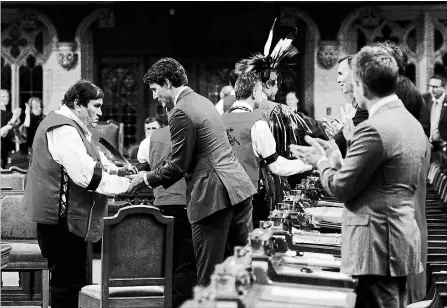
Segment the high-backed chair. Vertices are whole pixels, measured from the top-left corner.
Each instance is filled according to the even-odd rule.
[[[115,216],[104,218],[104,232],[102,243],[101,268],[102,272],[100,285],[90,285],[83,288],[79,294],[79,307],[86,308],[105,307],[161,307],[170,308],[172,304],[172,269],[173,247],[173,228],[174,218],[169,216],[163,216],[158,208],[152,206],[134,205],[121,208]]]
[[[27,290],[22,277],[22,288],[2,286],[1,291],[2,291],[1,306],[34,306],[39,305],[43,308],[47,308],[49,304],[49,270],[47,260],[42,255],[37,242],[36,223],[32,222],[23,212],[21,204],[23,197],[23,192],[12,191],[10,192],[2,192],[1,205],[1,239],[2,243],[7,243],[12,246],[8,264],[1,272],[10,272],[29,273],[33,274],[39,271],[42,275],[34,275],[34,277],[41,277],[41,285],[42,293],[38,296],[31,290]]]
[[[123,153],[124,141],[124,124],[110,119],[105,122],[98,122],[96,128],[92,129],[92,137],[96,144],[100,146],[102,151],[106,152],[105,148],[101,145],[99,145],[99,137],[101,137],[105,139],[117,149],[121,153]]]
[[[15,166],[13,166],[8,169],[2,169],[1,172],[0,178],[1,184],[0,186],[3,188],[8,188],[14,190],[24,190],[27,170],[22,169]]]

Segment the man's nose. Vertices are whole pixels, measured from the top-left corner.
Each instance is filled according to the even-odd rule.
[[[102,116],[102,111],[100,108],[97,112],[98,117],[99,116]]]

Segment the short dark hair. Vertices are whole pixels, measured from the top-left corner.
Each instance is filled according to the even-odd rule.
[[[62,101],[63,104],[72,109],[74,108],[74,104],[75,100],[78,100],[79,104],[86,107],[91,100],[95,100],[103,98],[104,94],[102,90],[91,82],[87,80],[82,79],[77,82],[69,88],[67,92],[66,92]]]
[[[393,56],[397,63],[399,70],[399,75],[404,75],[406,67],[408,61],[408,57],[405,52],[394,43],[394,42],[387,40],[388,41],[377,43],[374,45],[377,46],[385,48],[389,52],[391,56]]]
[[[154,122],[158,122],[159,125],[162,126],[162,119],[161,121],[160,117],[156,116],[151,116],[147,118],[146,117],[145,124],[148,124]]]
[[[143,82],[149,85],[154,83],[162,86],[166,84],[166,79],[169,80],[173,87],[178,87],[188,84],[188,80],[185,69],[183,67],[178,61],[172,58],[163,58],[154,63],[145,75],[144,74]]]
[[[437,79],[441,80],[441,86],[445,87],[447,83],[447,79],[445,75],[441,74],[437,73],[439,74],[435,74],[430,77],[430,79]]]
[[[254,72],[248,72],[240,75],[236,81],[235,86],[235,95],[237,100],[244,100],[248,98],[252,95],[254,87],[255,87],[257,83],[262,83],[259,77],[259,75]]]
[[[367,89],[366,96],[369,96],[368,92],[377,97],[384,97],[395,93],[398,75],[398,66],[393,56],[384,48],[376,46],[365,46],[357,53],[353,60],[352,67],[354,76],[359,79]]]
[[[408,77],[402,75],[398,77],[397,85],[395,93],[398,97],[403,103],[406,108],[415,118],[419,120],[421,116],[421,113],[424,102],[422,95],[414,84]]]
[[[343,57],[338,60],[338,62],[339,64],[346,60],[347,60],[348,64],[348,65],[351,69],[352,61],[355,55],[351,54],[352,55],[348,55]]]

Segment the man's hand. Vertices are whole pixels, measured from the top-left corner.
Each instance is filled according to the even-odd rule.
[[[343,126],[343,134],[346,140],[347,141],[351,140],[354,134],[355,128],[354,124],[352,119],[347,119],[345,124]]]
[[[290,150],[293,156],[300,159],[304,162],[313,166],[316,167],[319,160],[327,157],[326,150],[321,146],[319,142],[316,142],[317,138],[313,138],[306,135],[305,140],[312,146],[306,146],[290,145]]]
[[[324,118],[323,117],[322,123],[325,130],[326,135],[330,138],[333,138],[338,132],[342,127],[342,123],[336,118],[334,117],[333,116],[331,120]]]
[[[127,166],[127,165],[123,167],[117,170],[119,171],[117,172],[118,176],[122,177],[133,174],[137,174],[138,172],[137,168],[134,166]]]
[[[12,128],[13,127],[9,124],[6,125],[2,127],[1,126],[0,133],[1,137],[6,137],[9,132]]]
[[[17,108],[13,110],[13,115],[10,121],[8,122],[12,124],[16,122],[19,118],[21,114],[22,109],[21,108]]]
[[[131,179],[131,182],[127,192],[129,194],[133,194],[131,195],[138,193],[138,191],[147,186],[144,181],[144,177],[146,176],[146,172],[139,172],[139,173],[132,175],[127,176]]]

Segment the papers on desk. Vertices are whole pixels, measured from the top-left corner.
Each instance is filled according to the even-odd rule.
[[[305,288],[305,286],[299,288],[295,287],[275,286],[269,286],[261,296],[261,300],[289,303],[293,303],[299,305],[304,305],[324,307],[354,307],[355,304],[356,294],[349,291],[346,292],[334,290]]]

